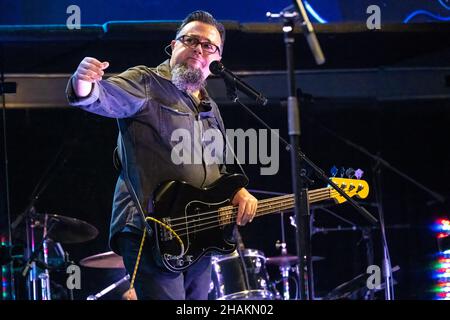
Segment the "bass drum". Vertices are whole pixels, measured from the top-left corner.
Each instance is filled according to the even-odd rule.
[[[240,250],[240,255],[237,250],[228,255],[216,256],[212,256],[212,277],[209,298],[213,300],[270,300],[274,299],[274,295],[270,288],[271,286],[265,264],[266,258],[261,251],[249,249]]]

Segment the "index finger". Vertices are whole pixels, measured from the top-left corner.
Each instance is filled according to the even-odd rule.
[[[102,63],[98,60],[94,58],[90,57],[86,57],[85,60],[87,62],[94,64],[96,67],[101,68],[102,68]]]

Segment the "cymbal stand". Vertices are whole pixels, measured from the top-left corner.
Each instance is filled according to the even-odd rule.
[[[61,244],[59,242],[55,242],[55,247],[59,254],[63,259],[64,263],[63,264],[64,267],[67,271],[67,267],[71,265],[75,265],[75,262],[70,260],[69,255],[69,253],[63,249]],[[68,289],[68,292],[69,300],[74,300],[73,289],[71,288],[72,289]]]
[[[42,272],[40,273],[38,277],[40,278],[41,282],[42,300],[51,300],[50,283],[50,276],[48,268],[44,268]],[[43,255],[44,263],[47,267],[48,263],[48,253],[47,228],[48,216],[46,213],[45,215],[43,233],[43,243],[42,241],[43,249]]]
[[[283,299],[285,300],[289,300],[290,298],[289,285],[289,275],[290,267],[289,263],[286,264],[278,266],[281,274],[283,286]],[[285,241],[284,217],[284,215],[282,211],[280,215],[281,223],[281,236],[282,240],[281,243],[277,241],[276,246],[277,250],[281,248],[281,255],[286,257],[287,253],[287,245]]]
[[[50,281],[50,276],[48,268],[48,236],[54,225],[55,225],[51,220],[48,228],[48,215],[46,214],[45,216],[42,240],[38,247],[36,249],[35,237],[35,233],[34,229],[38,226],[39,221],[36,221],[32,216],[30,219],[26,219],[28,228],[27,233],[27,239],[30,243],[27,245],[31,250],[26,264],[21,274],[25,277],[28,275],[28,281],[31,286],[31,294],[29,291],[29,300],[36,300],[51,300]],[[41,279],[40,280],[41,294],[39,298],[38,293],[37,278]],[[39,254],[43,252],[44,261],[39,261]],[[38,268],[43,270],[38,276]]]
[[[32,255],[36,252],[35,243],[35,234],[34,230],[35,226],[34,222],[32,218],[28,219],[27,217],[26,222],[27,246],[27,253],[29,256],[29,261],[31,261],[31,265],[27,263],[27,266],[31,266],[31,272],[29,272],[28,277],[27,285],[29,289],[28,292],[28,300],[38,300],[36,277],[37,271],[36,262],[32,259]],[[25,269],[23,274],[25,275],[29,270]]]

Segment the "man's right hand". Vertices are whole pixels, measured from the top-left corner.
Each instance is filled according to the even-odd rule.
[[[89,95],[92,89],[92,83],[102,80],[102,76],[104,75],[104,70],[109,66],[109,62],[101,62],[95,58],[89,57],[85,57],[81,62],[78,67],[74,75],[73,80],[73,88],[77,97],[81,98]]]

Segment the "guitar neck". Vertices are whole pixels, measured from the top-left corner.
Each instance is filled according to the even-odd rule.
[[[258,206],[255,217],[257,217],[282,211],[292,209],[295,205],[295,196],[296,195],[292,194],[285,195],[271,198],[258,201]],[[309,203],[312,203],[333,198],[337,193],[329,187],[308,191],[308,197]],[[222,207],[218,210],[219,216],[220,225],[224,225],[234,223],[235,219],[236,219],[238,206],[228,206]]]
[[[295,206],[295,194],[290,194],[262,200],[258,201],[258,206],[256,216],[260,216],[286,210],[291,209]],[[332,188],[328,187],[308,191],[308,199],[309,203],[312,203],[333,198],[332,197]]]

